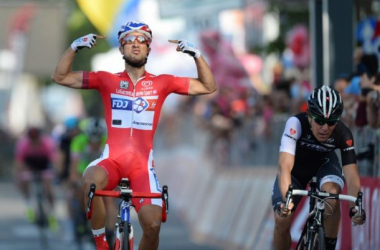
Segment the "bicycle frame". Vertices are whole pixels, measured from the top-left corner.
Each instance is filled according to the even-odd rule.
[[[317,181],[316,177],[313,177],[309,185],[310,191],[293,189],[293,185],[290,185],[288,190],[286,196],[285,208],[287,208],[293,195],[307,196],[310,197],[309,204],[309,215],[296,248],[298,250],[304,249],[311,250],[317,245],[319,250],[325,250],[325,236],[324,221],[325,201],[328,199],[346,200],[355,203],[360,216],[362,212],[362,192],[359,192],[357,198],[353,196],[347,195],[336,194],[332,194],[324,192],[318,192],[317,187]]]
[[[309,215],[304,227],[303,231],[297,245],[296,249],[299,250],[304,249],[305,246],[307,250],[312,249],[316,245],[316,241],[318,238],[318,246],[323,249],[325,245],[324,239],[325,233],[323,221],[324,221],[323,216],[325,208],[325,203],[320,201],[314,196],[310,196],[309,203]],[[309,185],[310,185],[310,192],[317,192],[317,185],[316,178],[313,178]]]
[[[127,249],[132,250],[133,248],[133,227],[131,223],[130,222],[130,209],[132,205],[132,203],[129,197],[132,197],[128,195],[127,199],[122,199],[119,205],[119,208],[118,221],[115,226],[116,237],[115,238],[115,244],[114,248],[115,250],[119,250],[123,249],[124,239],[124,234],[125,236],[124,230],[126,225],[128,240],[128,245]],[[122,194],[124,192],[128,194],[132,193],[130,189],[129,188],[129,181],[127,180],[122,180],[119,186],[121,190]]]
[[[118,221],[115,226],[115,239],[114,250],[120,250],[124,249],[124,245],[125,229],[127,230],[126,234],[128,238],[127,250],[133,250],[133,227],[130,221],[130,209],[133,205],[131,199],[134,198],[161,198],[163,201],[163,213],[162,222],[166,222],[167,215],[169,211],[168,194],[168,187],[164,184],[162,193],[151,193],[133,192],[129,187],[129,181],[127,178],[123,178],[119,185],[120,191],[110,191],[96,190],[95,184],[91,184],[89,194],[88,193],[89,200],[87,208],[86,215],[87,219],[90,219],[92,215],[92,200],[94,196],[106,196],[113,197],[121,199],[119,206]]]

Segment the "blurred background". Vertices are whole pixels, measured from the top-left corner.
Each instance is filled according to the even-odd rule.
[[[60,57],[73,40],[89,33],[105,35],[108,39],[99,41],[95,48],[78,53],[72,66],[73,70],[102,70],[116,73],[124,70],[124,63],[118,50],[117,32],[121,25],[133,19],[148,23],[154,33],[147,69],[150,73],[196,77],[196,69],[192,58],[177,52],[167,40],[184,38],[196,44],[210,65],[218,85],[218,90],[215,94],[199,97],[170,95],[164,105],[155,139],[155,159],[160,182],[168,185],[173,216],[162,228],[163,237],[160,249],[271,249],[273,224],[270,196],[277,169],[278,149],[285,122],[292,115],[306,110],[307,98],[312,89],[323,84],[333,86],[343,95],[345,108],[342,119],[353,131],[365,198],[365,208],[370,217],[367,223],[359,229],[349,227],[341,229],[341,233],[347,236],[349,246],[339,242],[338,249],[380,249],[380,195],[378,191],[380,187],[380,132],[379,67],[380,45],[380,0],[131,0],[68,0],[64,1],[52,0],[27,1],[17,0],[0,0],[0,130],[0,228],[5,232],[0,234],[0,249],[40,249],[38,238],[24,216],[25,205],[14,183],[15,152],[17,141],[24,136],[30,127],[37,127],[54,142],[58,156],[62,149],[61,137],[70,130],[68,123],[73,117],[79,122],[90,117],[103,117],[103,108],[98,92],[68,89],[53,83],[50,77]],[[61,180],[59,168],[55,168],[54,190],[58,204],[55,209],[58,215],[59,231],[51,234],[51,249],[65,249],[75,243],[70,231],[66,192]],[[362,81],[365,74],[376,79],[370,83]],[[301,228],[292,228],[293,235],[296,239]],[[163,244],[177,241],[176,246]],[[183,234],[178,237],[178,227]]]

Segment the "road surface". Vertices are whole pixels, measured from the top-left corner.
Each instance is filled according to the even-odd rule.
[[[25,218],[25,205],[19,193],[10,182],[0,182],[0,233],[0,250],[38,250],[45,249],[40,245],[38,231],[36,226],[27,222]],[[159,250],[218,250],[219,248],[210,246],[198,245],[191,241],[189,231],[178,215],[175,211],[171,211],[167,222],[162,225]],[[56,211],[60,224],[58,232],[48,232],[49,242],[49,250],[57,250],[78,249],[69,230],[70,226],[65,209],[65,205],[62,197],[58,197],[57,207]],[[136,244],[141,236],[141,231],[138,223],[134,218],[132,222],[134,226]],[[94,247],[89,243],[84,245],[83,250],[94,250]],[[59,188],[57,185],[56,189],[58,193]]]

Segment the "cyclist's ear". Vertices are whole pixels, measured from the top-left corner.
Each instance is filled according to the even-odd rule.
[[[148,46],[148,50],[147,57],[147,59],[149,55],[151,51],[151,50],[150,46]]]
[[[311,128],[312,120],[311,115],[309,111],[307,111],[307,118],[310,126]]]

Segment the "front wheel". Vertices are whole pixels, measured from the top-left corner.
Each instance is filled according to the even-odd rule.
[[[127,229],[128,227],[127,233],[128,237],[126,237],[128,240],[127,247],[128,245],[127,250],[133,250],[133,226],[130,224],[128,224],[128,225]]]
[[[117,223],[115,229],[116,234],[115,239],[115,244],[113,250],[122,250],[124,246],[124,224],[120,223],[122,224]]]
[[[323,227],[318,227],[318,229],[316,233],[314,235],[311,240],[312,244],[312,250],[326,250],[325,241],[325,233]]]
[[[296,250],[307,250],[307,242],[306,235],[304,232],[301,236],[296,248]]]

